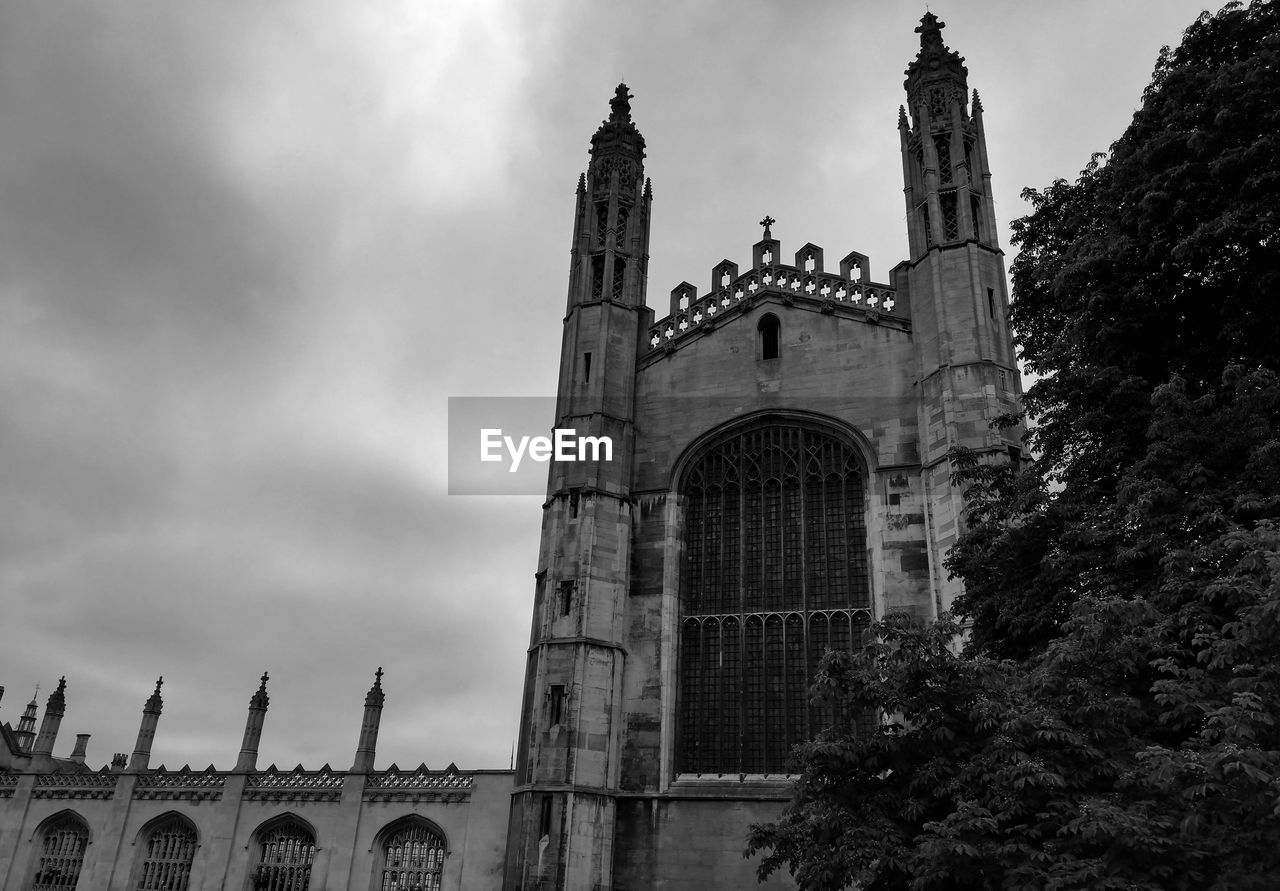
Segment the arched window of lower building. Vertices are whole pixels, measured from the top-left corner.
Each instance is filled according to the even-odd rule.
[[[161,818],[142,831],[139,846],[144,852],[133,887],[137,891],[188,891],[191,869],[197,845],[197,833],[190,821],[176,813]]]
[[[423,819],[409,818],[389,827],[383,832],[381,844],[381,865],[375,879],[375,891],[440,891],[446,848],[444,836]]]
[[[253,891],[308,891],[312,864],[316,850],[314,833],[303,821],[290,815],[265,824],[256,832],[258,853],[250,887]]]
[[[74,814],[64,813],[47,822],[40,832],[39,853],[30,891],[66,891],[77,887],[85,853],[89,840],[89,831],[84,821]]]
[[[865,468],[850,442],[818,425],[781,421],[744,427],[711,442],[690,464],[678,487],[684,511],[684,560],[681,566],[676,771],[683,773],[784,773],[792,746],[808,738],[832,719],[809,704],[808,688],[825,650],[850,650],[861,645],[871,613],[865,523]]]

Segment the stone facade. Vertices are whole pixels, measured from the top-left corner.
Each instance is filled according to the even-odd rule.
[[[709,289],[679,283],[661,320],[645,303],[651,191],[626,86],[619,87],[579,180],[555,425],[613,441],[613,460],[552,465],[544,513],[517,761],[513,771],[373,770],[382,695],[380,674],[368,696],[351,770],[257,769],[257,749],[267,711],[266,677],[250,702],[241,751],[232,771],[150,768],[150,753],[162,709],[160,686],[146,703],[134,752],[95,772],[85,765],[85,737],[67,759],[52,754],[65,705],[62,686],[51,696],[38,732],[34,701],[16,728],[0,725],[0,891],[69,887],[118,891],[157,888],[223,889],[697,889],[754,887],[754,866],[741,856],[749,824],[774,819],[790,794],[787,748],[830,718],[808,702],[804,688],[824,649],[858,647],[873,619],[895,609],[932,619],[961,592],[942,564],[961,527],[960,495],[950,483],[949,449],[962,445],[990,460],[1022,460],[1020,430],[990,423],[1017,408],[1021,392],[1010,333],[1003,257],[996,235],[981,104],[968,90],[964,61],[941,41],[942,22],[926,13],[899,117],[909,257],[876,282],[868,257],[854,250],[830,265],[816,243],[785,254],[768,217],[747,267],[726,259],[712,266]]]
[[[46,706],[41,734],[33,741],[27,729],[37,712],[33,701],[18,729],[0,726],[0,891],[62,888],[101,891],[210,891],[267,889],[271,891],[396,889],[403,891],[496,887],[500,885],[512,775],[508,770],[460,771],[455,767],[372,770],[382,700],[380,676],[368,696],[352,770],[256,768],[257,746],[267,708],[266,677],[250,702],[244,743],[234,771],[151,768],[148,763],[162,705],[158,687],[145,706],[137,745],[131,756],[116,755],[112,765],[93,771],[84,764],[85,737],[80,738],[70,759],[51,755],[63,709],[63,683]]]
[[[704,889],[754,886],[754,865],[741,857],[749,824],[774,818],[790,793],[784,749],[821,720],[803,694],[813,666],[825,647],[857,647],[872,619],[895,609],[933,619],[961,592],[942,564],[960,529],[960,495],[950,483],[949,449],[967,446],[989,460],[1020,460],[1021,429],[992,427],[993,419],[1017,410],[1021,388],[1010,334],[1003,254],[997,243],[981,104],[968,90],[964,61],[941,41],[942,23],[929,13],[922,20],[920,53],[907,70],[908,105],[899,112],[910,255],[881,282],[872,279],[868,257],[852,251],[828,272],[822,248],[811,243],[786,256],[768,217],[747,269],[727,259],[713,265],[709,290],[684,282],[672,290],[668,314],[658,321],[644,299],[651,189],[643,174],[645,141],[632,121],[628,89],[620,85],[578,188],[555,427],[613,439],[612,462],[553,464],[544,514],[506,873],[509,889]]]

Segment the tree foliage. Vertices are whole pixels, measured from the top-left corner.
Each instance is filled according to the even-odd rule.
[[[1012,270],[1015,324],[1026,366],[1043,377],[1026,394],[1038,462],[1022,472],[957,453],[956,480],[966,488],[967,528],[948,561],[967,589],[955,606],[971,632],[962,658],[951,651],[958,626],[948,619],[927,627],[893,616],[876,626],[880,642],[857,655],[829,656],[814,690],[852,714],[872,708],[887,717],[876,733],[860,737],[838,725],[796,751],[801,773],[795,800],[778,822],[753,829],[749,851],[762,852],[761,875],[787,868],[804,888],[1280,888],[1280,270],[1280,10],[1274,0],[1200,16],[1176,50],[1163,50],[1134,121],[1105,157],[1095,157],[1077,180],[1025,193],[1034,210],[1012,226],[1022,251]]]

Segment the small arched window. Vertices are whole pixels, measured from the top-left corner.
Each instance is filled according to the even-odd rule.
[[[76,888],[89,838],[88,827],[77,815],[66,813],[51,819],[41,830],[38,860],[30,887],[31,891],[65,891]]]
[[[311,868],[316,850],[314,832],[297,818],[290,815],[266,824],[257,832],[258,856],[250,888],[254,891],[308,891]]]
[[[188,891],[191,869],[197,845],[197,834],[193,825],[185,818],[177,814],[172,814],[161,819],[143,832],[145,848],[145,857],[138,869],[138,876],[133,886],[134,891]]]
[[[423,819],[409,818],[392,826],[385,832],[381,846],[381,866],[377,878],[376,891],[440,891],[446,848],[444,837]]]
[[[758,325],[761,358],[766,360],[779,358],[780,352],[780,322],[776,316],[770,313],[763,316]]]

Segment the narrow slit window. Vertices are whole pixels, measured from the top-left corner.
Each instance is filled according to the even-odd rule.
[[[761,320],[758,326],[762,359],[767,360],[780,358],[780,321],[772,314],[766,314]]]
[[[552,797],[549,795],[544,795],[541,800],[539,823],[539,836],[544,837],[549,836],[552,819]]]
[[[560,581],[559,590],[560,612],[561,616],[567,616],[571,612],[576,584],[571,580]]]
[[[994,296],[994,288],[987,288],[987,293],[989,313],[990,317],[994,320],[996,316]]]
[[[569,511],[570,519],[577,519],[579,515],[581,496],[581,489],[570,489],[569,498]]]
[[[626,278],[626,260],[620,257],[615,257],[613,264],[612,295],[612,299],[616,301],[622,299],[624,291]]]
[[[583,358],[583,376],[584,382],[589,382],[591,377],[592,357],[592,352],[585,352]]]
[[[549,724],[554,726],[563,723],[564,719],[564,709],[566,694],[565,686],[560,684],[550,685],[549,692]]]

